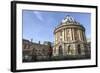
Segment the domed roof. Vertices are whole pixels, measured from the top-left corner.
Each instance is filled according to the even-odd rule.
[[[72,16],[68,15],[61,21],[61,23],[55,27],[54,32],[54,33],[60,30],[69,28],[73,28],[82,29],[84,32],[85,30],[84,26],[73,18]],[[59,28],[60,28],[60,29],[59,30]]]
[[[73,18],[72,16],[68,15],[61,21],[61,23],[60,24],[56,26],[54,32],[59,28],[62,28],[60,27],[67,28],[66,26],[68,26],[69,29],[71,27],[72,28],[76,27],[74,28],[78,27],[77,28],[79,27],[83,29],[85,32],[85,30],[84,26]],[[59,30],[60,30],[61,29],[59,29]]]
[[[60,22],[63,24],[81,24],[75,20],[72,16],[68,15]]]
[[[74,22],[75,21],[74,18],[69,15],[67,15],[62,21],[62,23],[69,22]]]

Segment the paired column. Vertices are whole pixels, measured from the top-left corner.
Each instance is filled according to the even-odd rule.
[[[72,40],[72,29],[70,29],[70,40]]]
[[[82,31],[81,30],[77,30],[79,31],[79,40],[82,40]]]
[[[74,29],[72,29],[72,40],[75,40],[75,36]]]

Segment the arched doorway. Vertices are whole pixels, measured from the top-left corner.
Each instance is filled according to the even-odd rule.
[[[63,54],[62,46],[59,46],[59,56],[62,56]]]
[[[81,54],[81,48],[79,43],[77,46],[77,50],[78,54]]]
[[[68,54],[72,53],[71,52],[71,46],[69,44],[68,49]]]

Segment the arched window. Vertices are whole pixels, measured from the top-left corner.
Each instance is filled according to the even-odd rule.
[[[59,55],[62,56],[63,55],[62,46],[59,46]]]
[[[71,53],[71,46],[69,44],[68,49],[68,54]]]
[[[69,44],[68,48],[67,52],[68,50],[68,54],[72,55],[74,51],[73,47],[70,45]]]
[[[81,49],[80,45],[77,45],[77,50],[78,54],[81,54]]]

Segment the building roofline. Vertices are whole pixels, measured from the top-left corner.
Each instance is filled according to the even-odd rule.
[[[84,31],[85,31],[85,27],[83,25],[79,25],[73,24],[75,25],[71,24],[67,25],[69,24],[65,25],[61,25],[54,29],[54,34],[56,30],[63,27],[67,26],[77,26],[82,28],[83,30]],[[73,27],[71,27],[71,28],[72,28]]]

